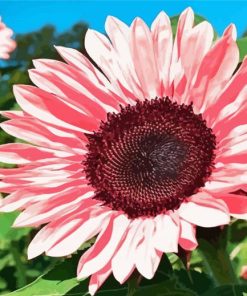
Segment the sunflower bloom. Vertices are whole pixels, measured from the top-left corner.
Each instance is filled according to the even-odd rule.
[[[211,227],[228,224],[231,216],[247,219],[247,197],[235,192],[247,189],[247,118],[247,59],[244,60],[237,72],[233,75],[239,62],[239,52],[236,43],[236,31],[234,25],[230,25],[219,40],[213,42],[214,31],[211,25],[205,21],[193,27],[194,12],[189,8],[180,15],[176,36],[174,42],[169,17],[162,11],[154,21],[150,30],[140,18],[136,18],[129,27],[116,18],[108,17],[105,26],[108,37],[93,30],[88,30],[85,40],[86,50],[98,68],[77,50],[63,47],[55,47],[65,62],[43,59],[33,61],[35,69],[30,70],[30,78],[36,86],[18,85],[14,87],[15,97],[23,111],[6,111],[1,114],[10,119],[0,125],[6,132],[27,142],[2,145],[0,149],[0,161],[18,165],[17,169],[0,169],[0,190],[10,195],[2,200],[1,211],[10,212],[18,209],[22,211],[14,223],[16,227],[45,225],[35,236],[28,248],[28,257],[33,258],[43,253],[49,256],[66,256],[76,251],[83,243],[96,236],[96,241],[82,256],[78,265],[77,275],[79,279],[91,276],[89,290],[92,296],[112,272],[119,283],[124,283],[135,269],[148,280],[153,277],[164,252],[178,252],[178,246],[190,251],[197,247],[196,226]]]
[[[9,59],[10,55],[9,55],[16,47],[16,42],[13,40],[11,38],[13,34],[13,31],[4,24],[1,20],[1,17],[0,19],[0,59]]]

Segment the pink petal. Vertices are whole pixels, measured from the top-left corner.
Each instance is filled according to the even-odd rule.
[[[11,56],[9,55],[16,47],[16,42],[13,40],[11,38],[13,34],[13,31],[4,24],[1,20],[1,17],[0,19],[0,59],[7,59]]]
[[[88,30],[85,37],[85,47],[87,51],[90,56],[100,67],[111,83],[112,86],[116,92],[121,96],[122,92],[127,95],[123,89],[129,90],[131,99],[134,93],[137,98],[144,98],[140,88],[136,83],[135,74],[133,70],[132,61],[131,59],[131,65],[128,61],[129,59],[128,57],[130,54],[128,49],[123,58],[118,58],[119,52],[116,52],[112,45],[109,41],[104,35],[97,32],[93,30]],[[113,31],[117,30],[119,35],[120,35],[124,29],[126,34],[126,26],[122,26],[120,21],[112,18],[108,17],[106,24],[106,29],[111,36],[110,30],[114,30]],[[127,96],[126,101],[130,98]],[[120,39],[122,43],[124,39]],[[126,60],[126,54],[127,56],[127,63]],[[118,45],[120,46],[123,44]]]
[[[77,275],[78,279],[81,279],[87,277],[103,268],[111,259],[115,252],[118,248],[120,242],[125,233],[130,222],[125,215],[119,215],[113,218],[113,216],[106,229],[100,234],[95,243],[90,249],[83,254],[79,262]]]
[[[231,149],[231,147],[237,144],[245,143],[247,140],[247,124],[242,124],[244,125],[237,126],[233,128],[225,138],[220,141],[218,145],[219,149],[218,148],[219,152],[220,152],[224,151],[228,149]]]
[[[231,131],[233,129],[238,126],[245,124],[246,124],[246,115],[247,105],[246,101],[247,95],[247,87],[244,87],[240,92],[233,102],[227,105],[219,112],[217,121],[213,124],[213,129],[219,140],[225,138]],[[237,155],[238,149],[234,147],[230,147],[230,148],[234,154],[235,150]]]
[[[170,82],[171,86],[170,86],[173,90],[170,96],[176,97],[178,103],[182,102],[182,98],[176,93],[179,93],[179,88],[185,89],[187,83],[186,78],[184,74],[184,69],[183,69],[180,56],[181,56],[181,45],[186,32],[187,32],[191,31],[194,21],[194,14],[192,8],[188,8],[180,15],[178,23],[176,35],[173,48],[172,57],[172,62],[170,68]]]
[[[1,183],[0,187],[3,189],[4,187],[12,184],[13,188],[14,187],[18,185],[21,187],[17,188],[18,189],[29,187],[35,188],[39,187],[43,187],[43,189],[48,188],[54,188],[74,180],[78,182],[79,186],[85,184],[85,178],[80,171],[74,172],[64,170],[64,171],[60,170],[60,171],[35,172],[34,170],[33,175],[35,176],[32,176],[32,172],[28,172],[23,178],[19,178],[18,176],[14,175],[7,177],[5,177]]]
[[[20,187],[16,182],[12,183],[0,182],[0,186],[1,192],[11,193],[16,191],[20,189],[26,189],[33,190],[34,193],[38,194],[38,193],[42,194],[47,193],[54,193],[59,192],[67,188],[70,188],[78,186],[85,184],[85,180],[84,177],[78,178],[78,177],[74,179],[72,178],[63,179],[59,181],[51,183],[43,183],[42,186],[38,185],[32,185],[32,187],[23,185],[25,186]]]
[[[204,21],[193,28],[184,32],[183,37],[181,41],[181,66],[184,72],[184,77],[177,86],[175,90],[176,95],[177,94],[184,99],[182,102],[187,103],[188,97],[190,94],[191,88],[193,85],[195,77],[196,76],[203,58],[210,48],[212,43],[214,33],[212,26],[208,22]]]
[[[78,173],[82,170],[79,164],[72,164],[74,165],[66,166],[60,166],[64,170],[54,169],[50,166],[47,166],[47,171],[45,168],[46,166],[40,167],[40,169],[34,167],[29,169],[25,170],[25,167],[21,168],[19,172],[15,173],[19,169],[9,169],[10,172],[6,172],[6,169],[4,169],[0,170],[0,172],[7,173],[2,175],[4,176],[2,177],[5,183],[15,183],[17,184],[19,182],[23,184],[27,184],[36,186],[37,184],[41,184],[45,182],[50,183],[64,179],[71,178],[75,177],[75,175],[82,175]],[[48,169],[51,168],[50,170]]]
[[[64,192],[55,195],[47,201],[41,201],[30,206],[19,215],[15,221],[14,224],[15,227],[33,226],[37,226],[49,222],[65,213],[71,212],[79,208],[95,205],[98,201],[88,198],[93,195],[89,188],[85,187],[86,188],[73,188]]]
[[[244,147],[246,147],[246,142],[243,142],[228,148],[225,153],[219,154],[217,158],[217,162],[218,161],[225,164],[230,163],[236,162],[237,163],[244,163],[246,162],[247,152],[246,152]]]
[[[153,278],[154,275],[158,267],[161,258],[162,252],[155,250],[154,244],[153,240],[155,227],[153,219],[147,219],[143,221],[143,231],[144,237],[143,239],[137,247],[135,254],[135,261],[136,267],[140,274],[144,276],[145,278],[149,279]]]
[[[46,244],[49,244],[48,238],[52,235],[53,235],[53,239],[58,237],[59,236],[66,235],[66,233],[73,229],[77,226],[79,220],[72,220],[69,222],[67,222],[67,224],[60,228],[56,230],[56,232],[48,225],[42,228],[33,239],[29,245],[27,250],[28,254],[28,259],[32,259],[40,255],[44,252],[46,248]]]
[[[89,291],[90,295],[95,295],[95,294],[97,291],[103,284],[109,276],[111,273],[111,266],[110,261],[107,265],[100,270],[92,275],[90,279],[89,286]]]
[[[189,201],[182,204],[178,210],[180,217],[189,222],[196,225],[203,227],[213,227],[221,225],[228,224],[230,220],[229,215],[228,209],[223,201],[217,200],[208,194],[204,192],[199,192],[199,193],[191,197]]]
[[[104,57],[108,60],[111,61],[110,56],[111,56],[112,46],[106,36],[94,30],[90,29],[86,31],[85,40],[85,47],[92,60],[94,60],[97,65],[101,65],[102,63],[102,57]],[[102,70],[107,77],[111,75],[107,74],[112,72],[109,66],[111,64],[107,63],[104,63],[103,66],[104,66]]]
[[[210,127],[211,126],[218,121],[218,115],[221,110],[226,106],[231,103],[234,102],[241,90],[246,86],[247,82],[247,58],[245,58],[242,63],[239,69],[227,84],[226,86],[220,95],[208,108],[209,109],[205,110],[204,117],[208,119],[207,120]]]
[[[179,239],[179,244],[183,249],[191,251],[195,249],[198,245],[195,234],[196,234],[196,227],[192,224],[182,219],[180,219],[181,227],[181,231]]]
[[[43,126],[44,126],[53,134],[59,137],[66,138],[75,138],[82,143],[87,142],[88,140],[86,136],[82,133],[81,132],[79,133],[70,129],[62,127],[61,124],[59,127],[55,125],[51,124],[49,124],[38,119],[25,112],[19,111],[8,111],[10,112],[4,111],[0,111],[0,114],[7,117],[11,119],[15,119],[20,121],[24,120],[28,120],[30,121],[32,120]],[[5,124],[6,122],[5,122],[1,124]],[[13,121],[9,121],[7,122],[12,122]]]
[[[142,228],[143,227],[142,223],[142,219],[135,219],[137,220],[133,220],[129,227],[128,232],[125,239],[124,239],[122,244],[113,257],[112,262],[112,269],[114,276],[118,282],[119,281],[121,285],[125,282],[133,271],[135,267],[135,255],[136,249],[138,245],[143,237]]]
[[[153,45],[151,33],[147,26],[140,18],[136,18],[131,26],[131,48],[132,58],[141,87],[145,97],[151,99],[157,96],[161,96],[161,91],[160,87],[158,70],[156,66],[156,62],[155,58]]]
[[[71,155],[69,154],[61,151],[61,152],[55,150],[51,150],[43,148],[36,147],[28,144],[12,143],[10,144],[5,144],[0,146],[0,161],[2,162],[16,164],[25,164],[34,161],[47,159],[55,157],[65,157]]]
[[[216,162],[214,171],[212,173],[211,178],[214,180],[223,181],[228,182],[235,179],[235,178],[239,178],[240,183],[244,182],[246,177],[247,168],[247,164],[245,163],[220,163],[218,164],[220,165],[216,166],[218,163],[217,164]],[[234,183],[238,183],[236,179],[236,182],[231,182]]]
[[[35,186],[23,185],[25,186],[16,185],[16,180],[12,180],[13,186],[5,182],[6,186],[10,186],[10,191],[5,192],[14,192],[7,196],[4,200],[0,208],[1,211],[8,212],[27,207],[29,205],[40,201],[47,200],[56,194],[60,194],[65,191],[75,188],[80,188],[78,187],[83,186],[87,183],[86,179],[78,178],[72,181],[68,180],[59,186],[54,187],[40,186],[39,187]],[[9,175],[12,176],[12,170],[14,174],[17,172],[24,172],[26,171],[31,173],[29,174],[34,174],[35,170],[32,168],[25,167],[20,168],[16,169],[5,169],[3,174],[7,176]],[[53,163],[51,166],[54,168],[57,164]],[[39,171],[43,167],[37,167]],[[48,172],[44,172],[45,175]],[[17,175],[14,175],[17,179]]]
[[[64,239],[69,235],[75,231],[84,221],[88,219],[90,215],[95,216],[98,214],[102,213],[102,209],[93,206],[89,207],[83,211],[82,210],[76,211],[73,213],[68,213],[65,215],[58,217],[50,223],[43,227],[36,235],[31,242],[28,248],[28,258],[30,259],[35,257],[49,250],[54,244],[58,243]]]
[[[176,35],[174,44],[173,55],[173,62],[174,62],[178,61],[181,54],[181,46],[185,33],[186,32],[191,30],[194,22],[194,14],[193,10],[189,7],[183,11],[179,17]]]
[[[85,131],[91,131],[96,130],[98,126],[97,121],[93,118],[88,116],[83,113],[76,110],[72,108],[66,104],[57,97],[47,92],[35,87],[26,85],[21,85],[17,86],[14,86],[14,93],[17,101],[23,109],[23,110],[37,118],[43,121],[59,126],[77,131],[81,133]]]
[[[24,112],[22,111],[0,111],[0,113],[1,115],[10,119],[14,119],[18,118],[17,119],[21,117],[21,119],[24,115]]]
[[[233,39],[231,34],[228,32],[219,40],[215,44],[211,49],[205,56],[202,61],[199,68],[196,80],[190,93],[190,98],[189,102],[194,102],[195,111],[196,110],[201,113],[214,103],[218,96],[225,86],[230,79],[233,73],[236,68],[239,61],[239,51],[236,43]]]
[[[130,48],[130,28],[125,24],[118,19],[109,15],[106,20],[105,27],[107,33],[111,41],[113,48],[111,49],[112,55],[115,51],[114,59],[117,61],[112,61],[112,67],[114,67],[112,75],[114,75],[115,69],[119,68],[113,65],[118,64],[120,70],[120,77],[118,77],[117,82],[120,87],[122,92],[126,95],[126,90],[122,89],[124,87],[132,93],[128,93],[128,97],[131,97],[132,99],[141,98],[143,94],[141,92],[139,83],[133,63]],[[108,77],[113,82],[114,78]],[[122,79],[120,78],[122,75]]]
[[[246,182],[235,182],[217,181],[212,180],[205,183],[205,190],[210,191],[208,192],[216,193],[220,192],[225,193],[233,192],[237,190],[242,189],[247,191],[247,186]],[[238,181],[233,179],[232,179],[231,181]]]
[[[33,69],[29,70],[29,74],[30,78],[33,82],[35,84],[40,88],[46,91],[53,93],[66,102],[71,103],[76,109],[76,107],[86,114],[95,117],[95,120],[106,120],[106,111],[101,107],[99,103],[94,102],[93,100],[88,98],[84,92],[80,91],[74,87],[71,83],[67,84],[64,83],[64,79],[69,80],[68,78],[60,78],[54,74],[49,72],[47,73],[43,73],[37,70]],[[78,100],[78,97],[81,97],[81,101]]]
[[[187,80],[191,81],[191,80],[197,72],[199,68],[201,62],[206,53],[208,52],[212,44],[213,38],[214,33],[213,28],[208,22],[204,21],[193,28],[187,32],[184,33],[183,39],[181,43],[181,62],[185,71],[186,76]]]
[[[62,134],[62,131],[60,131],[54,128],[49,128],[49,125],[46,125],[40,121],[36,120],[32,118],[25,118],[21,119],[14,119],[1,123],[1,127],[4,131],[13,136],[43,147],[60,150],[65,150],[71,153],[83,154],[83,147],[85,150],[85,141],[83,141],[71,133],[63,134],[63,136],[55,134],[58,131]]]
[[[108,220],[111,213],[112,212],[108,211],[101,214],[97,214],[97,216],[89,216],[87,220],[82,219],[83,223],[76,229],[61,240],[57,242],[53,245],[46,251],[46,255],[55,257],[66,256],[74,252],[83,244],[87,241],[92,238],[100,232],[102,228],[103,223]]]
[[[155,234],[153,239],[154,241],[154,245],[156,249],[165,253],[170,252],[177,252],[178,250],[179,227],[174,221],[169,214],[162,214],[155,217],[156,227],[156,229]]]
[[[163,91],[160,96],[170,95],[171,91],[169,88],[169,73],[171,61],[172,54],[173,40],[171,26],[169,17],[163,12],[160,12],[159,14],[153,22],[151,28],[154,50],[155,58],[157,62],[158,72],[159,70],[159,76],[163,86]]]
[[[64,100],[81,110],[85,110],[90,113],[98,117],[101,116],[105,117],[105,111],[114,111],[118,110],[118,103],[126,103],[123,99],[115,94],[112,94],[111,91],[98,82],[97,78],[91,79],[86,74],[74,67],[61,62],[47,59],[40,59],[33,61],[36,68],[35,70],[31,70],[30,76],[38,86],[47,91],[56,94]],[[78,100],[78,95],[83,99]],[[67,80],[67,84],[63,82]]]
[[[247,196],[243,195],[233,194],[226,194],[228,193],[223,194],[219,193],[219,194],[213,196],[216,198],[224,201],[226,204],[229,210],[230,214],[234,217],[242,219],[247,219]]]
[[[225,161],[229,158],[225,158],[217,157],[221,159],[225,162],[227,163],[221,163],[221,166],[214,170],[211,175],[210,178],[211,181],[206,182],[205,187],[206,190],[212,192],[221,192],[223,193],[232,192],[238,189],[243,189],[247,188],[247,176],[246,171],[247,167],[245,163],[245,159],[243,155],[242,160],[243,163],[233,163]],[[240,161],[237,154],[236,154],[234,159],[234,156],[230,157],[230,161],[232,157],[233,162],[234,161]]]
[[[87,57],[77,50],[74,49],[61,46],[55,46],[56,49],[61,56],[68,64],[73,66],[84,73],[90,80],[94,80],[96,78],[99,83],[108,87],[110,87],[109,81],[106,78],[96,67],[94,67],[92,63],[87,59]]]
[[[34,194],[30,189],[25,189],[25,188],[16,191],[6,197],[1,204],[0,209],[3,212],[11,212],[22,208],[26,206],[25,205],[31,202],[34,198]],[[52,196],[52,194],[40,194],[42,195],[35,196],[36,199],[37,197],[41,199],[45,198],[50,199],[48,198]]]

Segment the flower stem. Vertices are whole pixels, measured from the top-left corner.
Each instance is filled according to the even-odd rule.
[[[221,237],[216,241],[211,241],[203,239],[199,239],[199,250],[204,260],[203,259],[204,264],[208,271],[211,275],[214,280],[216,286],[224,285],[229,284],[237,284],[238,282],[237,278],[234,272],[231,261],[229,255],[226,250],[226,242],[227,244],[226,238]]]
[[[18,288],[25,286],[27,283],[25,266],[24,265],[22,262],[21,257],[21,255],[19,251],[17,246],[12,242],[11,241],[9,248],[10,251],[12,255],[15,262],[17,279],[17,284]]]
[[[128,292],[127,296],[133,296],[138,288],[142,279],[142,276],[137,272],[135,272],[135,274],[134,272],[128,282]]]

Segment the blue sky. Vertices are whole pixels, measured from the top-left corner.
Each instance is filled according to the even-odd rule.
[[[17,33],[27,32],[38,29],[46,24],[54,24],[60,32],[67,29],[76,22],[80,21],[84,21],[88,23],[90,27],[100,31],[104,31],[104,23],[107,15],[113,15],[120,18],[127,23],[131,22],[135,16],[141,16],[149,25],[159,11],[164,10],[171,16],[178,14],[186,7],[191,6],[195,12],[207,18],[214,26],[220,35],[229,23],[235,23],[240,37],[247,28],[247,1],[222,1],[202,0],[198,1],[192,0],[189,1],[177,0],[170,1],[142,0],[133,1],[129,0],[122,1],[118,0],[110,1],[102,0],[80,1],[50,0],[42,1],[38,0],[34,1],[0,0],[0,14],[5,22]]]

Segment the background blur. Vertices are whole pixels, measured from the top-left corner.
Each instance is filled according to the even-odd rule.
[[[175,33],[178,16],[186,7],[191,6],[197,15],[196,23],[200,22],[205,18],[213,24],[217,35],[220,35],[229,23],[235,23],[238,30],[238,37],[243,39],[238,42],[241,52],[241,59],[247,51],[247,37],[243,37],[247,28],[247,1],[162,1],[148,0],[142,1],[29,1],[0,0],[0,15],[7,26],[13,29],[17,43],[17,49],[13,52],[9,61],[0,62],[0,110],[18,109],[12,94],[12,85],[22,83],[27,84],[31,83],[27,74],[27,70],[32,67],[32,59],[39,58],[49,58],[60,59],[52,45],[60,45],[75,48],[86,54],[84,47],[84,37],[88,27],[104,32],[104,23],[107,15],[114,15],[128,24],[137,16],[141,17],[149,24],[162,9],[172,17],[172,26]],[[61,259],[40,256],[33,260],[28,261],[26,255],[27,246],[36,232],[32,229],[12,229],[11,226],[18,213],[10,213],[8,214],[0,214],[0,294],[4,295],[26,285],[45,273]],[[216,252],[215,257],[222,255],[217,250],[226,250],[231,259],[236,274],[241,284],[247,284],[246,280],[240,278],[241,267],[247,264],[247,222],[239,220],[234,222],[223,232],[217,228],[212,230],[215,249],[211,249],[210,252]],[[177,282],[168,277],[169,282],[173,290],[181,286],[181,291],[171,295],[199,295],[214,285],[201,256],[199,251],[193,252],[191,262],[192,272],[190,276],[194,279],[193,288],[180,257],[169,253],[169,257]],[[46,286],[52,283],[57,285],[60,280],[74,279],[76,272],[76,260],[71,262],[70,274],[64,274],[68,268],[58,268],[58,272],[48,273],[48,277],[43,277],[43,285]],[[26,296],[41,295],[43,290],[35,286],[34,290],[30,289],[13,295]],[[0,144],[20,141],[0,131]],[[222,292],[216,295],[243,295],[241,294],[231,294],[230,290],[226,287],[226,294]],[[209,235],[202,230],[198,229],[199,235],[205,239]],[[193,289],[199,294],[189,294],[188,289]],[[5,164],[0,164],[3,167],[11,167]],[[220,240],[220,246],[218,239],[222,237],[227,239]],[[45,295],[56,295],[52,293]]]

